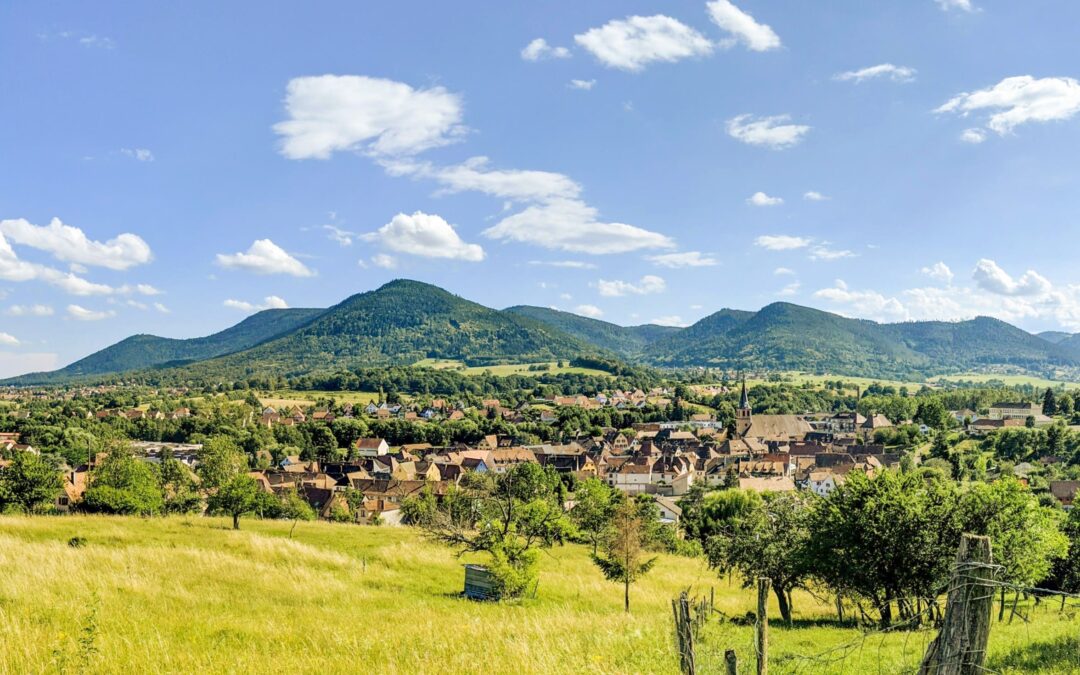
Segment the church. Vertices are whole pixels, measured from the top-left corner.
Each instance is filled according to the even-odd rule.
[[[742,381],[742,388],[739,406],[736,412],[735,429],[735,436],[740,439],[751,439],[764,442],[777,441],[784,442],[805,440],[807,434],[813,431],[812,425],[800,416],[787,414],[779,415],[753,415],[748,396],[745,376]]]

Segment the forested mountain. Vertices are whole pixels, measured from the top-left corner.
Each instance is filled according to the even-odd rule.
[[[136,370],[167,364],[199,361],[247,349],[272,338],[288,333],[309,322],[325,310],[318,309],[290,308],[263,310],[224,330],[206,337],[187,339],[173,339],[144,334],[135,335],[51,373],[23,376],[35,381],[66,380],[79,377]]]
[[[999,320],[983,317],[967,321],[884,324],[850,318],[788,303],[773,303],[756,312],[723,309],[683,329],[651,325],[627,327],[541,307],[517,306],[500,311],[471,302],[432,285],[400,279],[373,291],[357,294],[326,310],[267,310],[215,335],[186,341],[143,335],[134,336],[56,372],[24,376],[6,382],[17,384],[48,383],[130,371],[167,368],[179,379],[201,377],[222,380],[268,375],[326,374],[357,367],[412,364],[430,358],[459,360],[471,365],[538,362],[587,356],[664,367],[710,366],[738,369],[802,370],[847,375],[906,378],[1006,366],[1037,373],[1080,370],[1080,336],[1067,336],[1055,345],[1056,336],[1036,336]]]
[[[1061,331],[1044,331],[1036,334],[1036,336],[1054,344],[1059,344],[1068,339],[1074,336],[1074,334]]]
[[[679,332],[680,328],[650,324],[626,327],[604,321],[554,309],[522,305],[508,308],[504,311],[534,319],[600,348],[628,357],[640,356],[645,347],[658,340]]]

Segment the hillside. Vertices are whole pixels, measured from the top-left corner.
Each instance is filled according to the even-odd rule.
[[[656,341],[679,332],[680,328],[650,324],[626,327],[608,322],[554,309],[532,306],[521,305],[507,308],[505,312],[531,318],[602,349],[628,357],[639,356],[647,346]]]
[[[1074,334],[1061,331],[1042,331],[1044,332],[1037,333],[1036,336],[1054,344],[1060,344],[1066,340],[1074,336]]]
[[[598,348],[526,316],[501,312],[461,298],[433,285],[407,280],[395,280],[373,291],[355,295],[328,309],[312,322],[288,334],[245,351],[201,363],[193,370],[204,373],[270,373],[293,374],[360,366],[409,364],[426,359],[460,360],[470,366],[547,361],[599,353]]]
[[[50,373],[39,373],[23,376],[20,380],[37,382],[66,380],[87,376],[121,372],[148,368],[160,365],[199,361],[243,350],[296,329],[322,313],[322,309],[289,308],[263,310],[224,330],[206,337],[187,339],[175,339],[143,334],[133,336],[75,362],[64,368]]]
[[[231,531],[224,520],[197,517],[129,518],[115,516],[23,517],[0,516],[0,609],[6,639],[0,642],[0,673],[277,672],[333,674],[355,672],[359,663],[369,672],[453,675],[460,673],[679,673],[672,636],[670,599],[688,587],[696,594],[715,592],[716,608],[728,617],[741,617],[756,607],[754,593],[708,569],[701,560],[661,555],[655,568],[631,588],[632,614],[623,614],[621,587],[603,579],[581,545],[560,546],[541,556],[538,595],[518,603],[477,603],[460,599],[463,560],[410,529],[300,522],[290,537],[291,522],[244,520],[240,531]],[[770,673],[898,672],[915,669],[932,631],[899,631],[874,636],[871,648],[844,651],[844,658],[808,663],[797,655],[820,654],[860,640],[862,629],[837,626],[832,606],[799,589],[794,592],[795,628],[774,621],[770,627]],[[996,672],[1055,673],[1077,667],[1075,612],[1058,613],[1057,602],[1022,602],[1021,611],[1035,622],[993,623],[987,666]],[[723,672],[723,650],[735,647],[742,664],[752,670],[753,626],[724,620],[709,621],[697,645],[699,672]],[[76,535],[86,542],[76,549],[66,543]]]

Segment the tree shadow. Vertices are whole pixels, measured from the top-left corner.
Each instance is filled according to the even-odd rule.
[[[1053,641],[1030,643],[1012,650],[1004,654],[991,657],[985,667],[993,671],[1012,670],[1023,672],[1045,671],[1050,672],[1072,672],[1072,668],[1080,668],[1080,636],[1063,636]],[[1062,670],[1065,666],[1070,666],[1069,671]]]

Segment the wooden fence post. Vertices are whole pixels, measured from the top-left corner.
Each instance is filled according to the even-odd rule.
[[[675,622],[676,641],[679,652],[681,672],[685,675],[695,675],[696,671],[693,636],[694,630],[690,607],[690,601],[685,591],[680,594],[679,598],[671,600]]]
[[[930,644],[919,669],[919,675],[974,675],[983,671],[990,628],[994,591],[994,568],[992,564],[990,537],[963,534],[949,588],[942,626],[939,634]]]
[[[766,577],[759,577],[757,580],[758,600],[756,630],[757,675],[767,675],[768,665],[768,618],[767,614],[768,596],[771,585],[771,579]]]
[[[737,656],[735,650],[729,648],[725,653],[726,675],[737,675]]]

